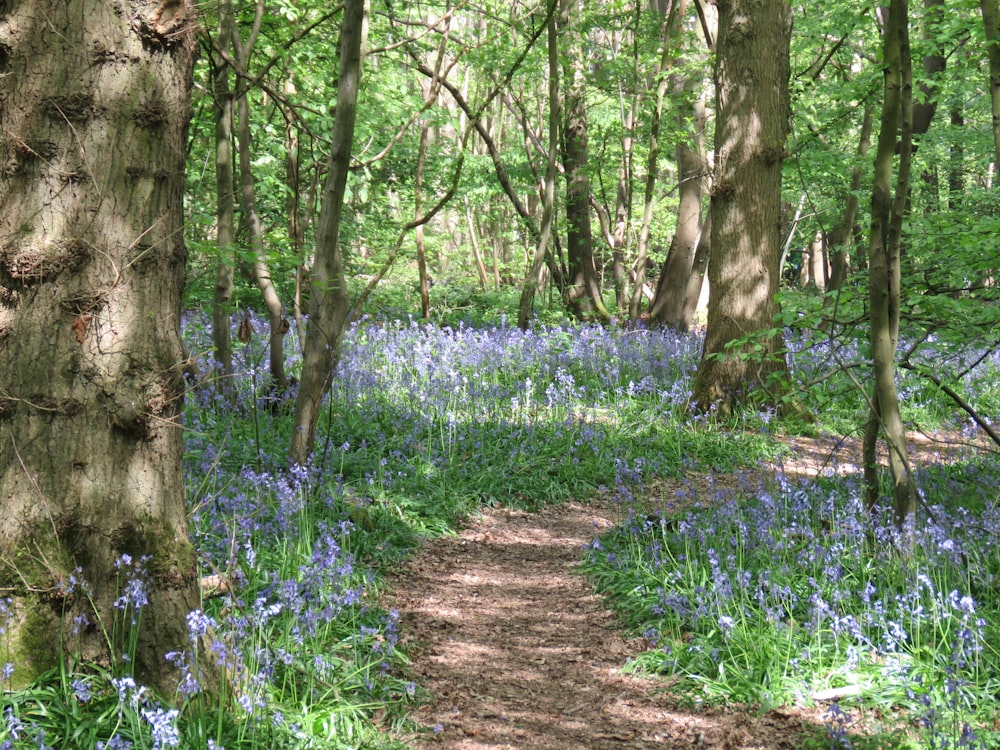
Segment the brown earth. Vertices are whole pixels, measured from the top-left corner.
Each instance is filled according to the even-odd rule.
[[[623,674],[622,667],[649,644],[625,637],[577,568],[587,544],[618,521],[619,509],[609,498],[584,503],[572,501],[535,512],[495,508],[472,520],[460,534],[431,541],[398,575],[385,604],[400,611],[401,633],[412,659],[413,677],[432,697],[415,712],[415,719],[427,730],[407,739],[416,747],[437,750],[599,750],[707,748],[731,750],[801,748],[807,736],[822,732],[824,707],[789,708],[763,713],[738,707],[694,709],[682,706],[665,681]],[[839,443],[799,438],[791,442],[785,469],[790,473],[813,474],[858,464],[861,449],[855,439]],[[923,460],[962,449],[953,441],[941,444],[934,438],[915,436],[914,450]],[[661,498],[682,487],[681,483],[657,482],[656,493]]]

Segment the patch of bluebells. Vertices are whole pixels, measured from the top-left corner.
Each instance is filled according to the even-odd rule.
[[[224,612],[198,641],[213,641],[207,654],[193,640],[190,650],[169,655],[184,675],[182,695],[199,689],[198,659],[213,658],[238,675],[240,700],[247,712],[260,712],[269,681],[291,668],[327,680],[346,654],[321,646],[335,635],[371,663],[358,673],[361,689],[380,691],[380,677],[389,671],[395,647],[395,620],[368,610],[367,595],[373,576],[350,553],[352,526],[343,519],[347,490],[338,480],[350,474],[367,504],[422,475],[456,469],[455,456],[490,449],[507,452],[509,463],[544,472],[548,462],[606,461],[610,476],[616,457],[609,453],[604,413],[630,403],[653,406],[659,414],[684,408],[701,346],[700,338],[658,331],[540,326],[526,332],[504,324],[490,328],[443,328],[410,322],[364,322],[347,330],[330,399],[350,412],[349,430],[338,434],[336,422],[319,440],[313,466],[290,473],[284,465],[285,447],[278,412],[267,398],[265,337],[257,335],[247,344],[234,343],[235,374],[225,389],[194,389],[186,413],[186,475],[192,497],[201,498],[191,510],[193,540],[212,568],[228,573],[238,594],[224,601]],[[187,317],[183,331],[191,352],[211,352],[208,319]],[[650,469],[656,458],[629,460],[637,474]],[[296,367],[297,351],[290,335],[286,352],[291,372]],[[250,317],[256,331],[266,330],[266,321]],[[338,622],[351,623],[349,633]],[[256,428],[247,432],[248,417]]]
[[[923,722],[933,747],[973,747],[972,716],[989,724],[996,717],[991,687],[1000,676],[1000,657],[988,644],[1000,641],[1000,519],[992,496],[973,503],[986,509],[975,514],[963,504],[928,504],[913,534],[914,548],[909,556],[898,553],[901,542],[889,518],[871,520],[856,482],[846,478],[794,483],[781,476],[764,479],[741,478],[737,486],[682,490],[685,513],[671,512],[669,497],[660,513],[627,511],[619,528],[588,547],[588,567],[598,584],[615,593],[632,624],[660,649],[639,660],[655,669],[696,678],[692,686],[710,684],[721,674],[767,674],[770,694],[792,701],[834,678],[860,681],[869,693],[903,699],[901,691],[910,690],[912,710],[918,714],[946,694],[957,708],[948,713],[953,744],[944,743],[940,722]],[[921,474],[923,498],[949,497],[937,479],[962,475],[959,469]],[[845,729],[839,705],[830,719],[831,742],[847,748]],[[767,664],[777,649],[787,668],[776,674]],[[720,668],[703,655],[716,653],[733,661]]]

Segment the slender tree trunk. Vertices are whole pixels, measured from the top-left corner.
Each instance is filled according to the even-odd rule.
[[[959,210],[965,191],[964,166],[964,148],[961,136],[955,136],[949,150],[948,197],[948,210]],[[950,123],[955,133],[963,133],[966,124],[962,107],[960,103],[955,103],[952,107],[950,113]]]
[[[424,240],[424,227],[422,223],[415,227],[415,238],[419,288],[421,301],[421,317],[427,321],[430,317],[429,280],[426,259],[426,250]],[[415,179],[415,196],[414,200],[415,220],[421,216],[421,196],[427,145],[429,134],[429,124],[425,121],[421,127],[418,148],[418,154]]]
[[[856,164],[852,170],[850,187],[845,199],[844,211],[839,226],[830,234],[829,245],[832,249],[830,282],[827,291],[834,292],[840,290],[850,272],[850,255],[848,249],[853,236],[858,204],[857,194],[861,186],[863,172],[860,164]],[[871,109],[866,107],[863,116],[857,154],[860,162],[867,156],[870,145],[873,117]]]
[[[869,296],[874,385],[869,423],[866,433],[866,459],[875,454],[870,444],[878,432],[871,427],[877,423],[885,440],[892,483],[893,506],[897,525],[902,531],[915,512],[916,498],[910,470],[905,431],[900,414],[898,395],[895,383],[895,360],[899,329],[901,225],[909,187],[910,158],[913,131],[907,0],[892,0],[883,41],[884,79],[884,97],[871,200],[871,231],[869,245]],[[899,173],[896,178],[896,197],[892,197],[894,156],[897,151],[897,132],[901,133],[898,149],[900,156]],[[870,484],[867,488],[870,506],[879,488]]]
[[[252,167],[252,150],[248,94],[243,76],[247,73],[249,56],[253,47],[253,40],[243,43],[232,19],[231,33],[238,70],[241,74],[236,99],[240,197],[254,259],[254,276],[268,313],[269,325],[269,370],[273,387],[280,392],[288,388],[284,364],[284,335],[288,330],[288,323],[283,314],[283,306],[271,276],[270,267],[264,243],[263,229],[257,204]],[[223,0],[221,7],[228,4]]]
[[[555,211],[555,199],[559,145],[559,127],[561,112],[560,83],[558,53],[558,37],[555,15],[551,14],[547,20],[548,64],[549,79],[548,84],[548,135],[549,139],[543,190],[541,226],[532,262],[524,280],[518,308],[518,327],[526,331],[530,323],[535,296],[541,281],[545,259],[551,240]]]
[[[351,157],[361,73],[361,50],[366,24],[364,0],[346,0],[341,31],[337,106],[332,138],[332,146],[323,193],[321,212],[316,227],[316,256],[312,274],[309,304],[310,313],[304,349],[302,373],[296,404],[295,422],[290,449],[290,458],[293,464],[305,465],[312,454],[322,399],[329,389],[335,368],[339,361],[341,342],[351,308],[344,269],[339,233]]]
[[[300,349],[303,341],[302,281],[305,275],[305,228],[306,224],[302,211],[302,197],[300,144],[297,126],[292,118],[287,118],[285,125],[285,176],[287,188],[286,209],[288,220],[288,234],[291,252],[297,260],[295,275],[295,288],[293,297],[292,314]]]
[[[235,210],[233,159],[233,95],[230,84],[229,67],[217,52],[213,56],[213,91],[216,109],[215,138],[217,241],[219,257],[213,296],[213,341],[215,352],[216,391],[230,398],[236,397],[232,381],[233,373],[233,359],[231,329],[231,307],[234,283],[235,255]],[[217,41],[220,48],[226,50],[232,48],[231,25],[224,20],[220,22]],[[220,2],[220,15],[225,19],[224,7],[228,0]]]
[[[489,284],[489,277],[479,246],[477,227],[473,218],[471,203],[466,195],[464,202],[466,221],[469,234],[470,245],[478,277],[481,290],[485,290]]]
[[[633,171],[632,165],[635,124],[635,112],[640,100],[637,95],[627,108],[623,119],[622,156],[616,192],[615,218],[611,234],[612,266],[616,300],[616,307],[619,314],[625,313],[630,303],[627,298],[628,282],[625,266],[625,252],[630,218],[631,214]],[[645,264],[639,273],[637,269],[635,281],[641,300],[641,293],[645,280]]]
[[[789,48],[792,14],[787,0],[732,0],[719,5],[719,29],[715,72],[717,99],[715,140],[716,170],[711,199],[712,231],[709,267],[710,293],[706,339],[694,386],[693,401],[700,411],[716,408],[727,414],[752,392],[760,392],[760,399],[774,403],[780,394],[774,391],[788,372],[780,334],[772,333],[779,279],[781,206],[781,173],[789,116]]]
[[[194,4],[181,0],[164,13],[161,2],[94,0],[23,0],[5,4],[0,24],[5,73],[0,78],[0,307],[0,590],[12,602],[13,619],[3,636],[5,660],[14,664],[14,685],[22,685],[60,661],[63,648],[96,663],[134,669],[137,680],[172,695],[178,676],[164,654],[189,648],[186,615],[199,605],[197,554],[188,540],[181,461],[182,349],[178,328],[186,253],[183,238],[184,169],[196,22]],[[148,603],[142,607],[137,649],[131,663],[121,662],[125,641],[108,641],[114,621],[127,636],[131,614],[114,608],[127,572],[115,568],[125,555],[145,567]]]
[[[992,115],[992,130],[994,145],[994,160],[996,168],[1000,168],[1000,3],[996,0],[980,0],[980,4],[986,39],[986,44],[989,66],[989,85]]]

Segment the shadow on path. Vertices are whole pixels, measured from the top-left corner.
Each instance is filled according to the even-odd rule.
[[[771,712],[762,716],[726,711],[689,712],[679,707],[664,683],[619,673],[627,658],[646,647],[644,640],[626,640],[617,629],[613,618],[576,570],[584,546],[613,523],[615,509],[570,503],[534,513],[503,509],[490,511],[457,536],[433,541],[398,575],[386,604],[399,610],[402,636],[412,657],[414,677],[433,697],[414,717],[429,730],[413,741],[416,747],[449,750],[619,750],[625,748],[801,748],[804,725],[817,720],[819,712]]]

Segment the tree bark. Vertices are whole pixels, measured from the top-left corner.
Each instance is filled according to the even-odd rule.
[[[654,108],[651,120],[643,200],[643,212],[637,245],[636,282],[630,302],[629,316],[632,323],[637,321],[641,311],[641,292],[649,250],[656,186],[659,177],[660,135],[663,112],[670,85],[670,79],[667,74],[677,53],[672,47],[674,32],[686,10],[687,0],[671,0],[664,12],[664,18],[660,26],[661,53],[656,73],[657,89]],[[655,320],[661,315],[664,297],[659,296],[660,285],[666,280],[661,271],[650,315]],[[700,188],[699,184],[699,218],[697,222],[700,226]],[[684,207],[689,207],[690,203],[683,203]],[[682,220],[679,214],[678,227]]]
[[[421,317],[425,320],[430,320],[430,299],[429,295],[430,283],[427,269],[426,256],[426,248],[424,240],[424,224],[419,224],[415,229],[415,239],[419,289],[421,304]],[[418,220],[421,215],[421,200],[427,145],[429,137],[429,124],[425,121],[421,126],[418,148],[418,154],[415,179],[414,218]]]
[[[316,228],[316,255],[311,276],[310,311],[304,348],[302,374],[296,402],[295,424],[290,447],[290,458],[293,464],[305,465],[312,454],[322,399],[329,389],[335,368],[339,361],[341,343],[351,307],[344,270],[339,230],[351,157],[361,73],[361,49],[365,25],[365,0],[345,0],[341,34],[337,106],[330,154],[320,213]]]
[[[268,312],[269,328],[268,348],[269,354],[269,369],[272,387],[280,393],[287,388],[284,360],[284,335],[288,329],[288,323],[283,314],[283,306],[271,276],[270,265],[265,248],[262,223],[257,205],[252,166],[252,151],[249,104],[247,96],[246,83],[249,59],[261,21],[263,0],[259,0],[257,16],[254,29],[245,44],[231,18],[231,37],[240,79],[236,99],[240,197],[254,259],[253,267],[254,277]],[[231,14],[231,5],[223,0],[219,9],[228,8]]]
[[[560,16],[560,24],[569,49],[564,60],[564,76],[562,158],[566,183],[565,210],[567,228],[566,241],[569,277],[566,292],[566,300],[570,309],[578,319],[609,323],[610,316],[603,302],[595,264],[590,215],[590,185],[588,173],[588,128],[587,105],[583,73],[583,47],[574,40],[579,31],[572,21],[579,16],[578,0],[564,0]]]
[[[715,73],[717,98],[715,144],[716,170],[711,199],[712,238],[708,272],[710,285],[707,335],[693,390],[693,402],[701,412],[716,408],[725,415],[742,402],[751,392],[762,391],[762,401],[776,402],[773,379],[788,372],[780,334],[772,332],[778,308],[776,298],[779,282],[781,202],[781,171],[789,118],[789,47],[792,11],[786,0],[730,0],[719,3],[719,27]]]
[[[685,332],[689,330],[699,308],[705,281],[705,276],[711,249],[711,213],[709,213],[703,225],[696,249],[684,297],[684,304],[679,318],[683,325],[679,330]]]
[[[112,623],[124,616],[113,605],[123,584],[114,565],[125,555],[146,560],[148,603],[143,608],[133,662],[136,678],[161,692],[172,693],[178,676],[164,654],[188,647],[185,616],[199,604],[197,556],[188,539],[181,462],[182,352],[179,321],[186,252],[183,240],[184,167],[196,20],[193,2],[25,0],[5,4],[0,26],[5,71],[0,82],[0,388],[0,595],[13,599],[14,619],[3,638],[17,686],[59,662],[64,648],[105,666],[122,657],[123,644],[106,641]],[[73,629],[76,616],[86,617],[86,625]]]
[[[900,413],[898,395],[895,383],[895,360],[899,329],[901,224],[908,194],[913,126],[912,113],[912,81],[909,74],[908,0],[892,0],[883,40],[884,80],[884,96],[871,199],[871,228],[869,246],[869,285],[870,331],[874,377],[871,413],[865,435],[867,493],[869,508],[874,506],[879,492],[877,473],[868,465],[875,453],[873,445],[880,431],[885,439],[892,485],[893,506],[897,525],[902,531],[915,512],[916,498],[909,465],[906,436]],[[896,197],[892,196],[894,155],[900,153],[899,173],[896,179]],[[902,134],[897,145],[897,132]]]
[[[679,144],[677,148],[677,158],[679,181],[679,199],[677,224],[664,267],[658,280],[656,296],[650,311],[650,319],[678,331],[687,331],[691,319],[684,316],[687,289],[695,268],[694,261],[699,241],[702,234],[702,186],[706,165],[700,141],[707,117],[703,100],[699,99],[694,108],[696,131],[691,144]],[[700,277],[697,282],[700,289],[701,281]]]
[[[853,236],[858,204],[857,192],[860,188],[863,174],[861,166],[856,164],[852,171],[849,191],[845,198],[845,205],[840,224],[829,236],[829,245],[832,250],[830,279],[827,291],[835,292],[840,290],[850,272],[850,255],[848,249]],[[871,109],[866,107],[863,116],[857,154],[860,160],[867,156],[870,145],[871,132],[874,118]]]
[[[518,314],[518,327],[524,331],[529,327],[533,309],[534,299],[541,282],[545,259],[551,241],[555,212],[555,200],[559,143],[559,127],[561,112],[560,82],[558,52],[558,37],[555,15],[551,13],[547,20],[548,84],[548,147],[542,197],[542,211],[541,222],[532,262],[526,274],[519,301]]]
[[[485,291],[490,281],[479,247],[478,232],[472,213],[472,206],[467,195],[464,200],[464,204],[466,221],[469,237],[470,246],[481,290]]]
[[[622,156],[616,192],[615,216],[611,233],[612,267],[617,311],[620,315],[629,309],[630,302],[627,298],[628,280],[625,268],[625,253],[632,206],[633,158],[633,150],[635,127],[635,112],[641,100],[639,96],[635,96],[624,114],[622,126],[624,132],[621,140]],[[639,292],[640,298],[645,279],[645,263],[637,273],[635,289]]]
[[[233,373],[233,359],[231,329],[231,306],[234,286],[235,210],[233,160],[233,93],[230,85],[229,66],[217,52],[213,57],[213,93],[216,110],[215,137],[217,245],[219,255],[213,297],[213,323],[212,330],[215,361],[216,391],[232,399],[235,395],[232,381]],[[221,0],[219,32],[216,41],[220,50],[230,49],[232,45],[232,28],[224,13],[225,0]]]
[[[986,44],[989,66],[989,85],[992,115],[992,130],[994,145],[994,161],[1000,169],[1000,3],[996,0],[980,0],[980,4],[986,39]]]

